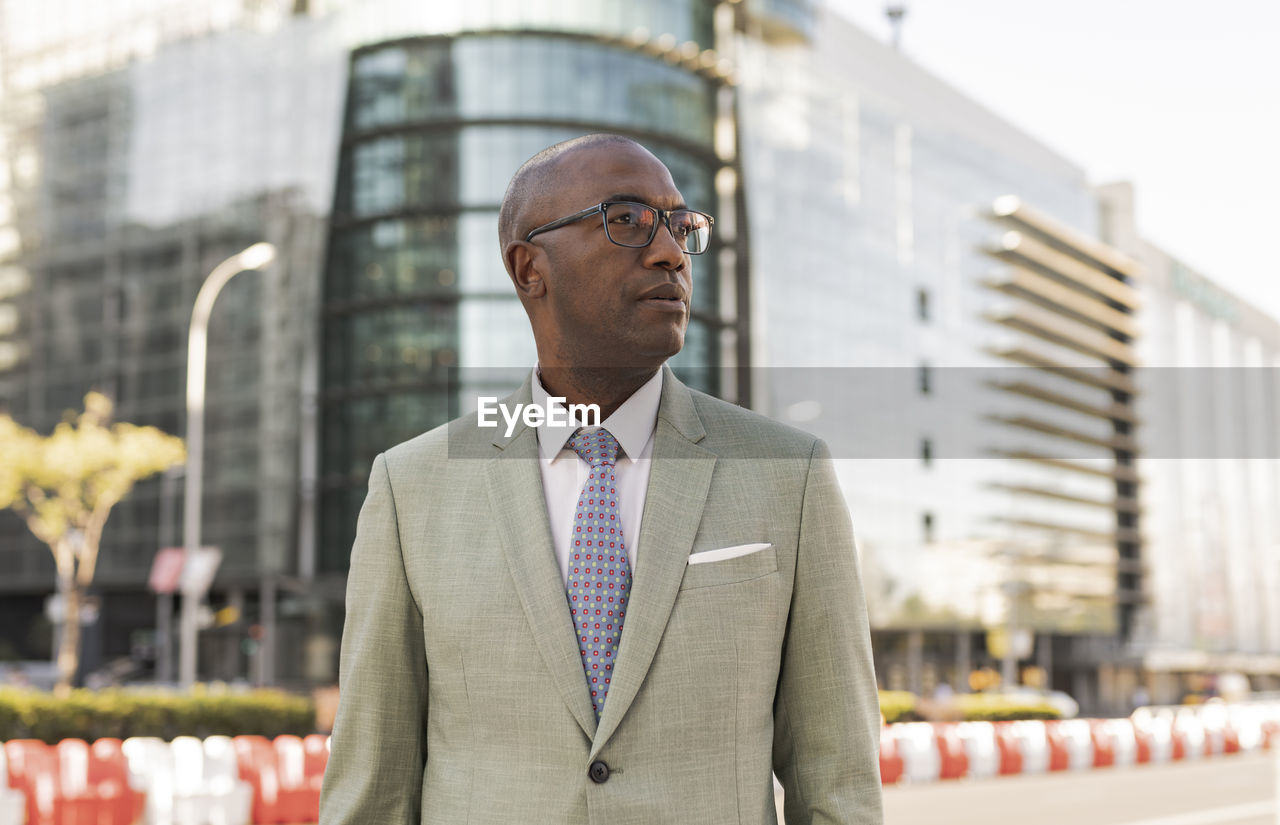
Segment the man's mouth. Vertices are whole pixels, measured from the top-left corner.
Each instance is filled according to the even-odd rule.
[[[664,311],[678,311],[683,312],[687,307],[687,302],[684,294],[678,285],[670,284],[664,284],[648,291],[642,297],[641,302]]]
[[[677,299],[647,298],[641,302],[661,311],[684,313],[686,306],[683,300]]]

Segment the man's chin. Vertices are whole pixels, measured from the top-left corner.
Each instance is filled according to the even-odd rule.
[[[660,342],[646,342],[630,348],[625,352],[619,353],[613,359],[606,361],[593,359],[595,368],[628,372],[651,372],[659,368],[668,360],[680,352],[684,343],[684,336],[681,335],[671,340]]]
[[[652,348],[649,360],[659,365],[680,352],[683,348],[685,340],[685,332],[683,328],[676,333]]]

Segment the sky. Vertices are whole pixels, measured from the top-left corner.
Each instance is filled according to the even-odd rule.
[[[901,0],[906,9],[899,46],[907,56],[1081,167],[1094,184],[1125,180],[1134,183],[1138,228],[1143,237],[1249,302],[1280,319],[1280,73],[1280,0],[1219,0],[1213,4],[1188,0]],[[888,0],[824,0],[864,29],[887,43],[891,30],[884,12]]]

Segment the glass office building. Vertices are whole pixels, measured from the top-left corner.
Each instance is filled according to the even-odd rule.
[[[325,29],[314,19],[279,21],[223,14],[208,4],[95,4],[81,16],[30,4],[5,4],[3,134],[13,173],[0,186],[3,279],[18,322],[0,330],[0,382],[5,408],[20,421],[46,433],[93,388],[114,398],[118,419],[184,434],[186,342],[193,300],[205,277],[219,262],[260,240],[277,246],[278,261],[268,274],[248,273],[233,280],[218,299],[209,329],[203,542],[223,551],[212,606],[238,606],[242,619],[203,633],[201,671],[205,678],[265,677],[264,656],[246,641],[251,626],[271,617],[275,591],[297,577],[301,466],[307,435],[302,399],[308,352],[314,349],[320,277],[342,92],[342,57],[317,47]],[[84,672],[109,669],[123,677],[155,673],[157,601],[145,586],[156,550],[180,544],[181,473],[140,483],[113,511],[104,536],[93,593],[101,608],[85,631]],[[54,634],[41,608],[54,583],[52,558],[7,512],[0,519],[0,569],[4,659],[46,657]]]
[[[742,36],[735,57],[742,100],[743,161],[751,224],[753,362],[768,365],[753,402],[758,409],[825,437],[838,459],[866,575],[878,677],[885,686],[929,694],[941,681],[965,691],[972,669],[1005,666],[1000,636],[1019,637],[1007,677],[1034,677],[1076,694],[1087,708],[1117,708],[1135,668],[1103,670],[1123,659],[1123,641],[1142,607],[1131,403],[1125,373],[1132,364],[1135,262],[1097,242],[1098,206],[1083,171],[860,30],[824,14],[800,46]]]
[[[716,175],[730,160],[717,156],[713,141],[721,77],[672,64],[607,35],[553,30],[534,33],[479,32],[400,39],[361,47],[352,56],[324,295],[322,570],[344,571],[370,463],[377,453],[457,414],[456,369],[528,367],[533,357],[532,335],[504,268],[497,240],[497,215],[507,181],[523,161],[548,145],[585,133],[608,131],[632,135],[650,147],[667,165],[687,202],[717,212]],[[721,333],[727,323],[720,314],[718,259],[714,251],[695,263],[694,315],[678,365],[718,365]],[[705,3],[686,4],[689,29],[709,38]]]
[[[963,689],[972,668],[1001,665],[1000,630],[1016,670],[1033,668],[1095,710],[1118,709],[1141,664],[1131,643],[1150,636],[1152,583],[1135,467],[1142,435],[1130,381],[1143,283],[1131,259],[1100,243],[1098,200],[1080,169],[811,0],[702,0],[424,3],[401,0],[254,0],[91,2],[64,22],[36,4],[5,0],[3,138],[13,174],[0,180],[0,401],[23,422],[46,429],[93,387],[114,395],[121,418],[184,432],[185,329],[196,289],[218,261],[263,238],[281,250],[270,273],[239,276],[218,300],[212,327],[204,537],[226,555],[209,602],[239,608],[240,619],[202,633],[202,677],[320,685],[333,681],[349,548],[372,457],[457,413],[459,371],[517,382],[535,357],[526,319],[501,263],[495,222],[505,183],[525,159],[555,141],[600,130],[628,134],[667,163],[688,204],[716,215],[713,250],[696,260],[693,326],[676,364],[695,385],[821,435],[835,451],[858,535],[882,685],[928,692],[943,680]],[[108,522],[97,587],[102,619],[89,633],[87,670],[132,655],[146,671],[157,605],[143,584],[153,551],[176,542],[182,478],[145,482]],[[20,659],[46,655],[50,639],[40,608],[54,581],[48,554],[7,514],[0,519],[0,637]]]
[[[599,130],[634,135],[666,162],[687,201],[722,218],[714,248],[697,261],[694,318],[678,367],[717,366],[736,351],[733,278],[735,157],[725,63],[714,52],[717,4],[704,0],[636,4],[623,2],[430,4],[389,2],[142,2],[118,9],[89,4],[73,21],[11,1],[4,8],[5,142],[17,173],[0,190],[0,402],[22,422],[46,431],[91,388],[114,397],[119,418],[182,434],[186,327],[196,290],[218,261],[261,239],[280,251],[269,273],[238,276],[217,300],[210,331],[203,543],[220,547],[224,559],[208,601],[239,618],[201,633],[201,677],[324,684],[334,678],[347,557],[369,467],[376,452],[446,421],[460,402],[449,378],[453,370],[532,366],[532,337],[501,265],[495,223],[506,180],[525,159],[552,142]],[[132,659],[137,674],[166,657],[154,636],[158,605],[144,587],[154,551],[177,544],[183,480],[173,477],[145,482],[115,510],[107,528],[95,588],[101,618],[86,632],[85,673]],[[8,514],[0,519],[5,659],[47,656],[53,633],[41,610],[54,580],[50,555]],[[704,389],[719,390],[715,372],[688,372]]]

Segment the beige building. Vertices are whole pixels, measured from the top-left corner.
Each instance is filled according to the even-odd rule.
[[[1137,375],[1143,529],[1148,577],[1145,618],[1132,646],[1142,658],[1155,701],[1175,701],[1190,692],[1207,690],[1224,673],[1247,675],[1254,690],[1280,688],[1280,483],[1280,323],[1159,248],[1140,239],[1134,230],[1132,192],[1126,184],[1100,188],[1105,238],[1144,262],[1138,353],[1142,366]]]

